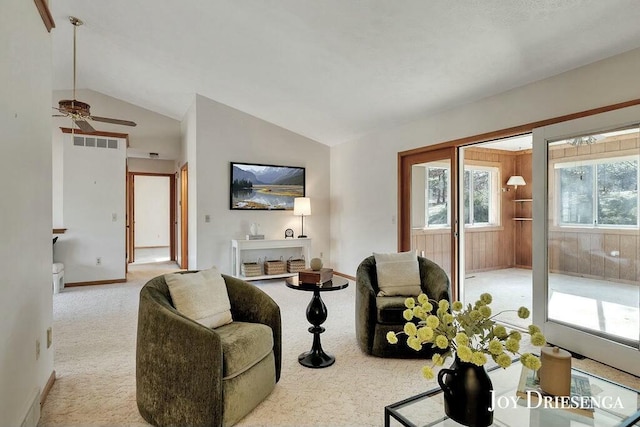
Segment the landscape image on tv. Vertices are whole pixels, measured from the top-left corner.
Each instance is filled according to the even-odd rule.
[[[305,168],[299,167],[282,166],[231,162],[231,175],[230,208],[246,210],[293,210],[294,197],[305,197]]]

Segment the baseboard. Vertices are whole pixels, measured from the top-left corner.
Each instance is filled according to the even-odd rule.
[[[51,374],[47,382],[44,387],[43,391],[40,397],[40,406],[44,405],[49,393],[55,382],[56,378],[55,373],[55,369]]]
[[[66,283],[65,281],[65,288],[68,287],[84,286],[97,285],[111,284],[118,283],[123,283],[127,282],[127,278],[124,278],[120,279],[116,279],[104,280],[96,281],[78,282]]]

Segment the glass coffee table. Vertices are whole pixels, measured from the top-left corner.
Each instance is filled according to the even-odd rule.
[[[528,402],[526,397],[516,399],[516,392],[522,368],[520,362],[515,362],[507,369],[495,367],[489,370],[494,389],[494,426],[524,427],[529,426],[549,427],[564,426],[570,427],[587,426],[640,426],[640,391],[635,390],[577,369],[572,369],[572,374],[587,377],[594,402],[600,402],[599,406],[594,403],[594,411],[565,409],[546,407],[541,403],[538,407],[536,402]],[[423,426],[460,426],[460,424],[448,418],[444,412],[443,392],[439,387],[385,407],[385,427],[398,426],[414,427]]]

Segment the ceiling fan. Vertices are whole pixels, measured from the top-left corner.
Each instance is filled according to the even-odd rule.
[[[136,126],[135,122],[127,120],[118,119],[95,116],[91,115],[90,110],[90,104],[76,100],[76,32],[78,27],[84,23],[76,17],[70,16],[69,19],[73,27],[73,99],[69,100],[59,100],[59,107],[52,107],[62,113],[53,116],[55,117],[68,117],[84,132],[91,133],[96,131],[88,121],[89,120],[120,125],[131,126]]]

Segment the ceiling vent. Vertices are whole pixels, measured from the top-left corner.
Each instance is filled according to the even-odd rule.
[[[151,159],[155,159],[159,158],[159,154],[154,152],[150,152],[149,155],[149,156]]]

